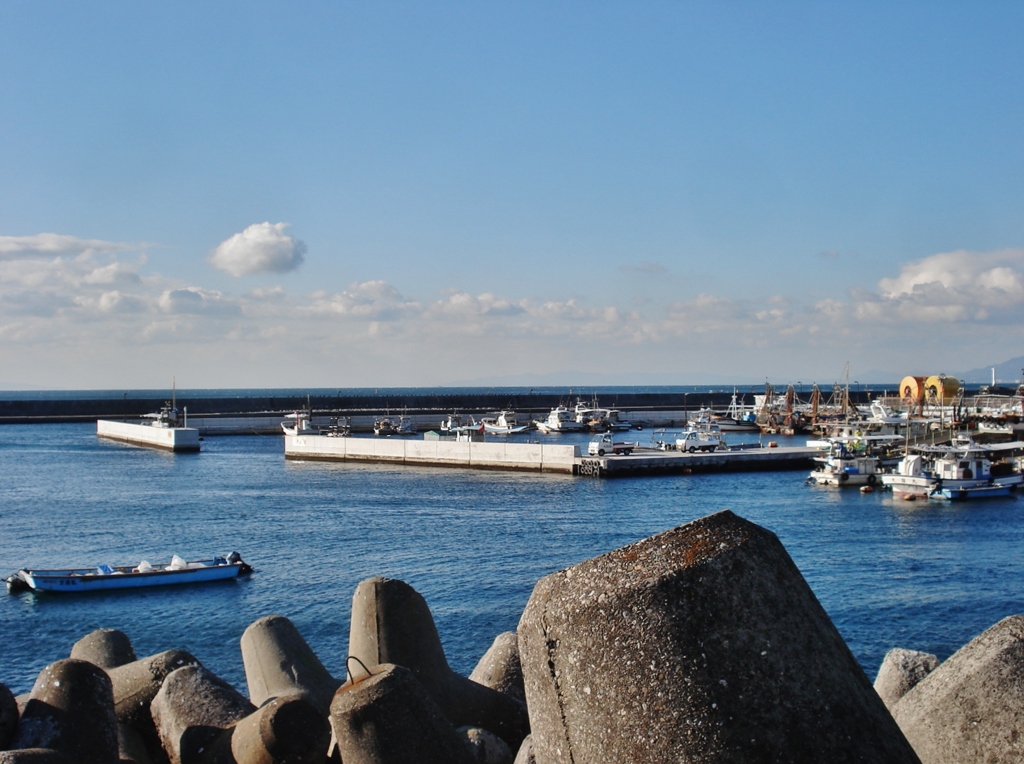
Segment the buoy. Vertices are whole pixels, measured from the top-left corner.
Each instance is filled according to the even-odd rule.
[[[917,497],[913,494],[905,494],[902,498],[906,501],[915,501]]]
[[[767,445],[769,449],[770,448],[774,448],[778,447],[778,443],[774,441],[769,441]]]
[[[873,486],[869,485],[865,485],[860,488],[860,492],[863,493],[870,493],[874,492],[874,490]]]

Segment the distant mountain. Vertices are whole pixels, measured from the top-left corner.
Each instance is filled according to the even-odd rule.
[[[580,387],[639,386],[666,386],[715,385],[727,386],[764,384],[764,377],[736,377],[696,372],[679,374],[675,373],[621,372],[611,374],[570,370],[540,374],[522,374],[482,377],[451,381],[447,386],[462,387]]]
[[[1024,364],[1024,356],[1020,356],[998,364],[962,372],[955,375],[964,382],[969,383],[992,384],[992,369],[995,368],[996,383],[1004,385],[1016,385],[1021,381]]]

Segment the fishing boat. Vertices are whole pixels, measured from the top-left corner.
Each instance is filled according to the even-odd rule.
[[[810,473],[807,482],[816,485],[846,487],[874,486],[880,481],[882,469],[882,457],[867,450],[858,450],[854,445],[838,440],[830,442],[828,454],[816,459],[821,464]]]
[[[560,405],[551,410],[546,420],[536,420],[534,423],[537,429],[544,434],[563,432],[578,432],[584,430],[584,424],[575,420],[575,412],[563,406]]]
[[[307,411],[297,411],[291,414],[285,415],[285,419],[290,421],[283,422],[281,425],[283,432],[287,435],[313,435],[318,434],[318,430],[312,426],[310,413]]]
[[[520,425],[518,424],[515,412],[508,410],[499,411],[496,417],[485,417],[481,419],[481,423],[486,433],[496,435],[510,435],[522,433],[529,429],[529,425]]]
[[[8,592],[13,594],[23,591],[71,593],[198,583],[229,579],[252,573],[252,568],[244,562],[238,552],[233,552],[226,557],[215,557],[209,560],[186,561],[175,554],[168,563],[151,564],[144,560],[137,565],[113,566],[103,564],[93,568],[75,569],[22,569],[10,575],[6,580]]]
[[[989,458],[993,450],[992,446],[979,446],[968,439],[960,438],[950,446],[934,447],[907,454],[898,464],[894,472],[881,476],[882,483],[893,491],[894,496],[906,499],[922,498],[942,500],[961,500],[990,497],[1005,496],[1024,482],[1024,478],[1018,465],[1011,461],[1002,460],[994,462]],[[1001,444],[1000,450],[1024,447],[1024,443]]]

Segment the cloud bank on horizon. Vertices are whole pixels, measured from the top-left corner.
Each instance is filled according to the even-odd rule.
[[[565,368],[586,368],[586,358],[600,359],[593,371],[609,371],[605,358],[620,357],[632,368],[658,368],[659,359],[684,359],[679,371],[731,371],[700,366],[702,354],[713,347],[731,346],[737,355],[760,357],[767,374],[800,356],[816,362],[792,369],[795,378],[832,382],[847,359],[859,360],[860,368],[930,362],[932,353],[962,354],[966,341],[980,364],[1012,355],[1020,340],[1024,310],[1024,249],[940,252],[903,265],[895,274],[879,274],[876,290],[856,290],[811,302],[789,295],[742,301],[725,294],[701,293],[694,299],[647,305],[594,304],[572,297],[546,300],[533,295],[471,294],[455,288],[442,295],[405,294],[416,286],[372,280],[295,294],[280,285],[231,294],[149,270],[145,245],[45,233],[34,236],[0,236],[0,344],[7,358],[60,357],[66,370],[85,369],[101,347],[113,364],[110,375],[89,378],[94,386],[119,386],[131,360],[171,354],[193,375],[216,379],[196,386],[400,384],[414,367],[417,376],[438,384],[474,376],[551,372],[559,359]],[[225,240],[211,255],[210,264],[237,276],[292,270],[302,263],[306,247],[284,233],[286,224],[261,223]],[[222,379],[200,365],[231,358],[234,377]],[[884,343],[869,326],[886,328]],[[301,363],[316,358],[316,368]]]

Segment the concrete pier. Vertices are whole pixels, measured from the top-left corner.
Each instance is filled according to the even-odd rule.
[[[413,439],[334,437],[316,435],[285,435],[285,457],[295,459],[384,462],[415,466],[438,466],[574,473],[580,453],[579,445],[551,445],[539,443],[495,442],[465,442]]]
[[[97,435],[102,438],[138,445],[168,450],[174,452],[196,452],[200,450],[199,430],[194,428],[178,427],[156,427],[151,425],[107,420],[97,420]]]
[[[622,477],[648,474],[793,470],[811,469],[817,449],[804,447],[742,448],[706,453],[689,453],[637,447],[630,455],[583,456],[579,445],[524,443],[508,440],[473,442],[386,438],[333,437],[320,435],[285,435],[285,458],[307,460],[367,461],[417,466],[451,467],[552,472],[599,477]]]
[[[814,464],[813,457],[821,452],[817,449],[805,447],[765,447],[733,449],[708,453],[690,453],[639,448],[628,455],[584,456],[577,460],[576,474],[597,477],[622,477],[652,474],[683,474],[713,472],[742,472],[796,470],[810,469]]]

